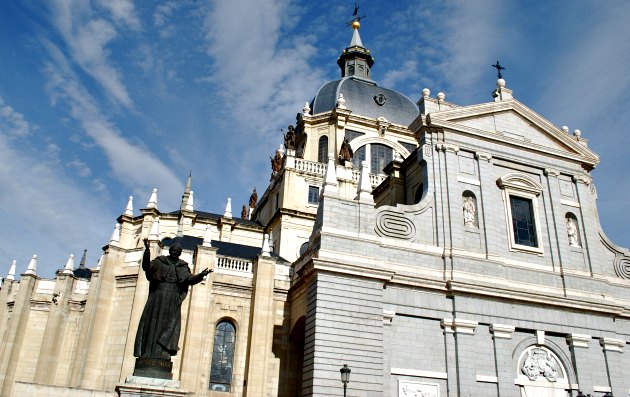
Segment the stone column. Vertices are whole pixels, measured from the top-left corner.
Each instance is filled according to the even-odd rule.
[[[275,315],[273,296],[274,290],[275,260],[267,256],[260,255],[254,259],[253,268],[254,272],[249,327],[248,344],[246,362],[246,385],[244,391],[244,396],[251,397],[261,397],[269,395],[267,388],[268,382],[268,358],[272,356],[273,330]]]
[[[493,335],[494,345],[494,352],[498,385],[498,397],[516,397],[520,396],[520,392],[514,383],[516,364],[512,359],[513,345],[511,341],[512,335],[515,331],[515,327],[510,325],[500,324],[494,324],[489,327]]]

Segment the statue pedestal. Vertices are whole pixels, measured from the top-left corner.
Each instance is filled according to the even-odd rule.
[[[133,375],[134,377],[155,378],[168,380],[172,379],[172,361],[170,360],[147,358],[136,358],[135,366]]]
[[[150,378],[138,376],[128,376],[124,383],[116,386],[116,391],[120,397],[162,397],[179,397],[191,394],[187,391],[180,389],[180,382],[168,379]]]

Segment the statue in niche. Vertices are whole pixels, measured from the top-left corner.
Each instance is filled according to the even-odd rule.
[[[280,171],[283,165],[283,159],[282,155],[280,151],[276,151],[276,153],[274,157],[270,157],[272,170],[274,174],[275,174]]]
[[[525,360],[521,369],[521,370],[531,381],[535,381],[539,375],[543,375],[548,381],[553,382],[557,381],[558,375],[554,361],[549,352],[543,349],[535,348],[528,352],[528,356]]]
[[[295,129],[292,125],[288,126],[288,131],[284,136],[284,145],[286,149],[296,150],[296,136]]]
[[[351,162],[353,158],[353,151],[351,147],[347,138],[346,136],[343,141],[340,150],[339,155],[338,157],[340,162]]]
[[[169,377],[172,366],[171,357],[177,354],[181,323],[181,305],[187,295],[189,287],[199,283],[212,271],[207,268],[193,276],[187,263],[179,258],[182,252],[181,244],[175,243],[170,246],[168,256],[159,256],[151,261],[148,238],[143,240],[145,248],[142,263],[142,267],[149,282],[149,295],[139,322],[134,345],[134,356],[137,357],[135,375],[153,377]],[[168,368],[168,374],[161,373]],[[155,368],[159,368],[157,372],[153,372]]]
[[[463,207],[464,225],[468,227],[475,227],[475,219],[476,207],[474,198],[470,196],[465,196],[463,200]]]
[[[568,237],[569,241],[569,245],[573,247],[579,247],[578,234],[577,224],[576,223],[574,219],[570,217],[568,217],[566,223]]]

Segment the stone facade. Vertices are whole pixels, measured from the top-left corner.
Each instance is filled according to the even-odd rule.
[[[174,359],[172,395],[227,396],[336,396],[342,393],[339,370],[346,363],[352,370],[348,391],[352,396],[577,396],[578,390],[595,395],[629,396],[630,382],[624,370],[630,367],[630,252],[613,244],[599,226],[596,204],[597,193],[590,172],[600,160],[581,136],[557,127],[517,100],[501,78],[490,102],[462,107],[445,101],[441,92],[434,99],[426,89],[416,104],[394,91],[382,89],[368,78],[373,59],[361,44],[356,23],[351,44],[339,59],[343,79],[325,85],[297,119],[294,149],[282,147],[268,187],[247,219],[232,219],[230,202],[223,216],[194,210],[189,182],[179,211],[162,213],[153,198],[139,216],[125,210],[90,281],[60,270],[54,280],[41,279],[30,269],[19,280],[5,279],[0,295],[0,396],[74,395],[79,396],[133,395],[133,340],[149,288],[140,268],[143,238],[149,238],[153,257],[177,237],[185,242],[183,257],[195,272],[208,267],[215,272],[191,290],[182,306],[181,350]],[[229,323],[235,331],[228,381],[217,381],[214,377],[219,325]],[[355,156],[351,161],[337,156],[346,138]],[[355,63],[367,69],[356,75]]]

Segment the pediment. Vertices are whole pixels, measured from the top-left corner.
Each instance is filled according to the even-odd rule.
[[[428,124],[433,127],[441,127],[456,131],[482,136],[486,139],[501,141],[532,150],[536,150],[565,157],[569,157],[594,166],[599,162],[598,156],[575,138],[569,135],[521,103],[515,100],[495,102],[458,108],[439,112],[430,113],[427,118]]]

